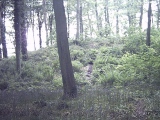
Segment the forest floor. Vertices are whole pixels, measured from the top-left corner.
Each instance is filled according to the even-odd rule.
[[[99,86],[89,86],[87,85],[82,87],[78,87],[78,97],[74,99],[65,101],[60,99],[63,93],[62,89],[53,90],[45,89],[19,90],[9,91],[5,90],[0,92],[0,119],[3,120],[61,120],[160,120],[160,96],[159,91],[154,91],[150,92],[149,90],[145,89],[136,91],[128,88],[103,88]]]

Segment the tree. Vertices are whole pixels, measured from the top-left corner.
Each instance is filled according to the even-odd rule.
[[[76,41],[79,40],[80,36],[80,0],[77,0],[77,13],[76,17],[77,21],[77,30],[76,37]]]
[[[156,0],[157,2],[157,28],[159,28],[160,20],[160,0]]]
[[[109,9],[108,11],[109,5],[109,0],[104,0],[105,5],[104,3],[105,6],[104,7],[105,21],[105,34],[107,38],[108,34],[110,34],[110,29],[109,31],[110,26],[109,13]]]
[[[21,27],[21,30],[20,28],[21,34],[21,48],[22,56],[22,60],[25,61],[28,59],[27,47],[27,43],[26,30],[27,30],[26,25],[26,23],[25,14],[26,16],[25,12],[25,8],[26,8],[24,0],[19,1],[22,3],[20,3],[21,11],[19,11],[20,13],[20,21],[21,25],[20,23]]]
[[[63,85],[64,93],[63,98],[72,98],[77,96],[77,90],[72,67],[70,55],[69,48],[68,40],[67,35],[67,25],[66,21],[64,5],[63,4],[63,0],[53,0],[53,4],[55,16],[56,25],[57,41],[58,50],[60,65],[62,76]]]
[[[100,27],[101,29],[102,27],[102,21],[100,15],[99,17],[98,9],[98,5],[97,0],[93,0],[95,1],[95,11],[97,24],[97,29],[99,33],[100,37],[102,35]]]
[[[18,73],[20,73],[21,67],[21,61],[20,57],[21,47],[21,37],[20,33],[21,35],[20,28],[20,1],[22,0],[14,0],[14,23],[15,35],[16,49],[16,68]]]
[[[1,14],[0,15],[0,62],[2,58],[2,51],[1,46],[2,42],[2,38],[1,35],[2,37],[1,32],[2,20]],[[0,1],[0,5],[1,7],[1,3]],[[0,14],[1,12],[1,10],[0,8]]]
[[[151,23],[151,16],[152,12],[151,5],[151,0],[149,0],[148,14],[148,25],[147,32],[146,45],[149,46],[150,46],[150,37]]]
[[[42,25],[43,23],[41,9],[42,11],[42,6],[40,5],[41,6],[37,6],[36,12],[37,12],[38,21],[38,25],[39,35],[39,43],[41,49],[42,47],[42,36],[41,38]]]
[[[80,1],[80,25],[79,23],[80,27],[80,35],[83,39],[83,20],[82,7],[82,1]]]
[[[120,1],[118,0],[114,0],[114,3],[116,7],[116,35],[119,35],[119,11],[120,7],[119,9]]]
[[[0,27],[1,31],[1,41],[3,53],[3,58],[8,58],[8,54],[6,44],[6,39],[5,35],[6,31],[5,28],[6,30],[5,25],[5,8],[6,4],[5,1],[2,1],[0,8],[1,20],[1,29]]]
[[[142,23],[143,15],[143,8],[144,0],[141,0],[140,7],[140,14],[139,27],[142,27]]]

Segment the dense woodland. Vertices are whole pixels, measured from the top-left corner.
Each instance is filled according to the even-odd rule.
[[[160,120],[160,27],[160,0],[69,0],[0,0],[0,119],[5,120],[45,120],[97,120]]]

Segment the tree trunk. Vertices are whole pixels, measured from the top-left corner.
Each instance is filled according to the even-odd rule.
[[[139,27],[142,28],[142,24],[143,14],[143,8],[144,0],[141,0],[140,15]]]
[[[110,33],[110,29],[109,31],[110,27],[109,14],[108,5],[108,1],[110,0],[105,0],[104,6],[105,5],[104,9],[105,19],[105,32],[106,38]]]
[[[160,0],[157,0],[157,28],[159,28],[160,22]]]
[[[39,43],[41,49],[42,47],[42,42],[41,33],[42,25],[42,21],[40,16],[40,12],[39,10],[37,14],[38,18],[38,22],[39,34]]]
[[[0,7],[2,8],[0,9],[2,9],[0,14],[1,14],[2,19],[0,20],[2,20],[1,25],[1,36],[2,48],[3,54],[3,58],[8,58],[8,54],[6,44],[6,36],[5,35],[6,31],[5,28],[6,30],[5,25],[5,2],[3,1]]]
[[[63,97],[64,99],[69,98],[73,98],[77,96],[77,90],[72,67],[70,55],[69,49],[69,45],[67,35],[67,25],[66,20],[65,11],[63,3],[63,0],[53,0],[53,4],[55,16],[56,24],[57,42],[59,58],[61,70],[62,76],[63,85],[64,93]]]
[[[98,35],[102,36],[101,29],[99,28],[102,28],[102,21],[101,17],[99,17],[98,11],[97,0],[95,0],[95,9],[96,17],[97,25]]]
[[[147,34],[146,45],[149,46],[150,46],[150,41],[151,43],[150,39],[150,35],[151,25],[151,17],[152,11],[151,6],[151,2],[149,1],[148,14],[148,23]]]
[[[20,17],[21,25],[21,30],[20,28],[21,32],[21,48],[22,56],[22,60],[25,61],[28,59],[27,45],[27,41],[26,32],[27,32],[26,23],[25,14],[26,16],[25,11],[25,6],[26,8],[24,1],[22,0],[20,2],[21,7],[20,5],[21,9],[22,10],[18,12],[20,12],[20,15],[21,19]]]
[[[106,23],[109,24],[109,17],[108,4],[108,0],[105,0],[105,5],[104,3],[105,7],[104,8],[105,20]]]
[[[95,11],[96,15],[97,27],[98,32],[100,30],[99,25],[99,17],[97,7],[97,0],[95,0]]]
[[[33,17],[31,19],[32,23],[31,21],[32,26],[31,24],[32,28],[32,36],[33,34],[32,38],[33,36],[34,46],[34,50],[36,50],[35,36],[35,30],[34,32],[35,24],[35,10],[33,10],[33,14],[30,9],[30,15]],[[34,0],[33,2],[33,6],[35,6]],[[31,10],[31,7],[30,8]]]
[[[19,13],[20,9],[20,4],[19,4],[21,0],[14,0],[14,23],[15,35],[16,49],[16,68],[18,73],[20,73],[21,67],[20,53],[21,49],[20,50],[21,46],[20,48],[21,44],[21,40],[20,37],[21,39],[20,32],[21,34],[20,29],[20,11]]]
[[[119,18],[118,14],[119,10],[117,8],[116,13],[116,35],[119,35]]]
[[[131,9],[130,6],[131,8],[130,4],[130,0],[127,0],[128,4],[127,2],[127,10],[128,22],[130,28],[132,25],[132,20],[130,10]]]
[[[46,36],[46,45],[49,46],[48,37],[48,33],[47,20],[46,22],[47,17],[46,6],[46,2],[47,1],[43,0],[43,7],[42,5],[43,9],[44,18],[43,18],[45,26]]]
[[[83,18],[82,11],[82,1],[80,1],[80,35],[83,40],[83,19],[82,16]]]
[[[91,39],[92,38],[93,32],[92,22],[90,16],[89,11],[87,11],[88,22],[88,26],[87,27],[89,27],[90,35]],[[88,9],[90,6],[88,2],[87,5]],[[87,35],[85,35],[85,38],[87,38]],[[87,29],[89,28],[85,28]]]
[[[79,40],[80,36],[80,0],[77,0],[77,17],[76,15],[77,19],[77,30],[76,37],[76,41]]]
[[[52,26],[53,28],[53,17],[54,17],[52,13],[49,17],[49,24],[50,36],[50,43],[52,46],[53,42],[53,36],[52,38],[53,31]]]
[[[2,39],[1,32],[2,20],[1,13],[0,16],[0,62],[2,59],[2,48],[1,50]],[[1,7],[1,1],[0,3],[0,14],[2,10]]]

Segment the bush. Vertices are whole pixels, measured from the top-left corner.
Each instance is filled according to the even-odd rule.
[[[127,37],[125,37],[125,41],[126,41],[124,46],[122,50],[123,52],[124,53],[128,52],[131,53],[135,53],[133,54],[140,52],[140,46],[145,44],[145,34],[141,32],[138,32],[138,35],[137,33],[133,33]]]
[[[83,66],[83,64],[78,61],[72,61],[73,71],[76,72],[83,72],[81,70]]]

